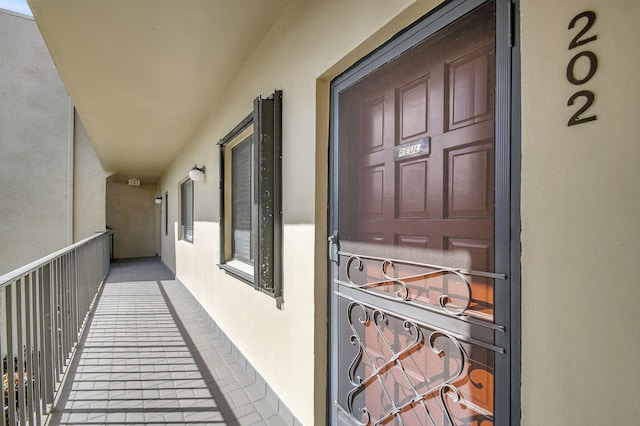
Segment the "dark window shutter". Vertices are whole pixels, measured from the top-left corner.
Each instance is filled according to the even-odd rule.
[[[168,197],[168,193],[165,193],[164,205],[165,211],[164,210],[165,228],[165,235],[169,235],[169,215],[168,211],[169,211]]]

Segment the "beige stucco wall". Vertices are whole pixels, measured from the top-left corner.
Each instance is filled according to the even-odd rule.
[[[105,202],[105,174],[79,118],[74,111],[54,63],[33,19],[0,9],[0,106],[0,207],[0,275],[44,256],[105,228],[104,206]]]
[[[157,221],[157,211],[161,207],[155,204],[156,190],[156,183],[142,184],[138,186],[129,186],[127,182],[117,182],[106,182],[106,224],[114,231],[114,251],[113,256],[120,259],[127,258],[155,256],[159,254],[159,248],[157,244],[157,237],[160,231],[159,225]]]
[[[68,174],[68,122],[69,100],[62,82],[34,21],[29,18],[16,16],[0,9],[0,209],[0,275],[39,258],[65,246],[68,242],[67,216],[68,212],[67,196]]]
[[[74,230],[73,238],[75,243],[105,229],[106,217],[105,203],[106,197],[106,178],[108,173],[104,171],[83,125],[76,112],[74,124],[75,131],[74,170],[73,176],[74,180],[74,210],[73,214]]]
[[[640,287],[637,282],[638,242],[640,234],[640,122],[637,117],[640,106],[640,56],[637,51],[640,41],[637,19],[640,15],[640,2],[633,0],[599,1],[571,0],[560,2],[549,0],[525,0],[522,5],[522,302],[523,330],[522,389],[524,425],[575,425],[598,424],[635,425],[640,424],[640,376],[634,362],[640,350],[640,312],[636,307],[640,294]],[[598,69],[592,80],[581,86],[570,85],[565,76],[566,66],[573,55],[584,50],[592,50],[598,57]],[[597,114],[597,121],[570,127],[565,124],[575,109],[566,107],[568,98],[578,90],[592,90],[597,96],[591,112]],[[594,10],[598,16],[588,35],[597,34],[598,40],[568,52],[568,43],[577,32],[566,29],[573,16],[585,10]]]
[[[293,1],[229,88],[219,108],[213,108],[208,119],[162,178],[159,193],[170,192],[171,235],[162,239],[162,257],[304,424],[324,424],[326,340],[326,278],[325,273],[326,153],[328,113],[328,81],[434,6],[436,1],[395,2],[381,1]],[[640,235],[640,145],[636,142],[640,124],[635,118],[640,100],[640,85],[635,75],[640,59],[632,50],[640,41],[633,19],[640,15],[640,3],[630,0],[607,2],[570,0],[560,3],[549,0],[522,0],[522,209],[522,403],[523,425],[638,424],[640,408],[635,402],[640,391],[640,376],[631,364],[640,347],[636,329],[640,316],[633,303],[640,298],[640,287],[635,284],[635,264],[640,257],[635,243]],[[251,100],[258,95],[268,96],[276,88],[284,90],[283,192],[284,204],[284,310],[276,310],[274,301],[218,270],[218,141],[251,110]],[[207,179],[195,185],[195,231],[193,244],[175,240],[178,215],[178,185],[194,163],[207,164]],[[596,76],[582,88],[569,84],[565,77],[566,64],[577,51],[592,49],[600,60]],[[566,30],[572,16],[590,8],[599,15],[592,31],[598,34],[598,41],[569,53],[566,47],[575,33]],[[575,109],[566,107],[569,96],[581,88],[596,92],[596,122],[570,127],[565,124]]]

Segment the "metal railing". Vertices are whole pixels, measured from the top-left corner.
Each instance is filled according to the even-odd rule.
[[[86,239],[0,277],[0,352],[2,356],[3,396],[2,400],[3,414],[0,418],[0,425],[40,425],[44,423],[71,357],[84,328],[85,322],[92,307],[99,289],[109,269],[109,235],[105,232]]]

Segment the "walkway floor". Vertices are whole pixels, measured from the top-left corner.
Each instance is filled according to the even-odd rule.
[[[50,418],[50,425],[168,425],[204,424],[209,425],[299,425],[292,415],[277,409],[277,400],[270,396],[268,387],[261,378],[236,359],[226,338],[212,329],[210,320],[180,282],[175,280],[156,257],[114,262],[84,336],[72,363],[59,399]]]

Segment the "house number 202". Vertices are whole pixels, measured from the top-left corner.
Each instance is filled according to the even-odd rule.
[[[580,86],[590,81],[597,71],[598,63],[598,59],[595,53],[586,49],[577,53],[572,57],[567,66],[566,73],[567,80],[573,85]],[[570,22],[568,27],[569,31],[577,26],[580,29],[570,42],[568,48],[570,50],[580,47],[597,40],[597,35],[589,33],[596,20],[596,14],[592,11],[585,11],[576,15]],[[595,100],[595,93],[589,90],[579,90],[572,95],[568,101],[567,106],[572,106],[577,103],[578,109],[571,117],[566,125],[570,126],[597,120],[597,115],[585,115]],[[588,63],[588,68],[579,75],[576,71],[576,65],[579,61]]]

